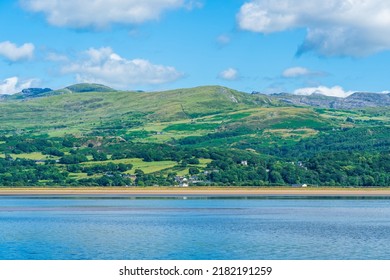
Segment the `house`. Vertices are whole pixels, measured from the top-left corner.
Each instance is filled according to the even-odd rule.
[[[248,165],[248,162],[246,160],[242,160],[241,163],[241,165],[246,166]]]
[[[191,184],[203,183],[204,181],[200,179],[197,175],[192,175],[191,177],[190,175],[189,182]]]
[[[218,169],[214,169],[212,170],[206,170],[202,173],[205,175],[206,175],[210,174],[214,172],[215,173],[219,173],[219,170]]]
[[[180,183],[179,184],[180,187],[188,187],[189,185],[188,179],[184,177]]]
[[[126,174],[121,176],[125,177],[123,178],[128,178],[129,179],[133,182],[135,182],[137,178],[137,176],[136,175]]]
[[[176,175],[175,180],[179,185],[181,187],[187,187],[189,186],[189,182],[187,178],[183,176],[177,176]]]

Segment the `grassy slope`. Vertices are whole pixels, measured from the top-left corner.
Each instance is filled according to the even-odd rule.
[[[87,134],[94,130],[94,135],[125,136],[132,140],[150,142],[164,142],[191,136],[200,136],[212,133],[235,130],[243,127],[250,128],[253,132],[247,135],[209,141],[209,145],[225,145],[241,141],[245,138],[262,139],[265,145],[281,141],[297,141],[303,138],[315,136],[321,131],[346,127],[364,126],[368,124],[389,125],[390,116],[387,110],[375,109],[356,111],[317,109],[309,107],[280,106],[277,102],[264,95],[251,95],[219,86],[210,86],[159,92],[136,92],[106,91],[110,88],[102,88],[102,92],[82,92],[92,86],[80,84],[66,88],[63,94],[25,100],[11,100],[0,103],[0,133],[26,132],[39,133],[47,133],[52,136],[60,136],[69,133],[78,135]],[[349,116],[354,122],[345,121]],[[69,89],[75,89],[72,93]]]
[[[246,94],[220,87],[201,87],[193,89],[187,89],[162,92],[95,92],[71,93],[21,101],[10,101],[0,103],[0,126],[4,129],[28,129],[32,131],[52,131],[59,130],[64,133],[69,132],[84,132],[92,128],[111,121],[125,121],[137,113],[144,115],[143,120],[149,122],[158,120],[162,122],[189,119],[199,116],[231,111],[247,107],[251,101]]]

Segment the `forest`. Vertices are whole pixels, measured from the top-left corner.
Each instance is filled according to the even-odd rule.
[[[119,142],[109,138],[100,138],[99,146],[95,146],[93,137],[81,138],[70,135],[64,137],[50,138],[44,135],[31,137],[21,136],[4,136],[0,138],[0,148],[3,155],[0,159],[0,185],[5,186],[171,186],[180,185],[185,179],[189,185],[208,186],[297,186],[305,184],[311,186],[360,186],[365,187],[390,185],[390,167],[389,140],[384,138],[374,141],[370,138],[367,143],[359,130],[349,131],[348,139],[360,139],[355,144],[345,140],[345,133],[333,134],[331,144],[326,136],[301,141],[289,146],[274,146],[269,149],[265,149],[249,142],[245,144],[245,148],[200,147],[182,144]],[[147,168],[138,168],[132,162],[144,163]],[[148,164],[153,164],[156,170],[148,170]],[[388,134],[387,130],[381,132]]]

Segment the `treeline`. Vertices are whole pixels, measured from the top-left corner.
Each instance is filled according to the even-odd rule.
[[[105,165],[82,166],[76,165],[67,165],[65,169],[58,165],[52,164],[49,160],[44,164],[37,164],[34,160],[18,159],[14,160],[9,158],[0,158],[0,186],[85,186],[121,186],[132,185],[132,181],[127,174],[123,173],[133,168],[131,164],[117,164],[109,163]],[[84,178],[78,179],[70,176],[70,172],[75,173],[85,172],[85,173],[92,178]]]
[[[62,150],[67,148],[80,147],[82,144],[82,140],[71,135],[64,137],[53,138],[49,138],[48,135],[40,135],[38,136],[32,136],[28,137],[24,136],[0,136],[0,141],[3,144],[0,144],[0,150],[2,153],[9,154],[11,153],[16,154],[37,152],[41,152],[44,154],[56,156],[63,156],[64,154]]]
[[[389,128],[378,128],[367,130],[354,129],[337,132],[331,135],[325,134],[315,138],[304,140],[288,147],[272,147],[267,150],[252,146],[240,149],[228,147],[194,147],[190,145],[122,142],[114,138],[79,138],[72,136],[53,138],[45,136],[26,137],[20,136],[0,137],[0,151],[3,155],[0,159],[0,186],[128,186],[167,186],[178,185],[183,177],[192,185],[271,186],[280,185],[284,186],[305,184],[319,186],[390,186],[390,151],[386,134],[390,133]],[[143,170],[137,169],[130,175],[133,166],[129,164],[111,162],[115,160],[128,159],[139,158],[146,162],[171,161],[176,162],[176,166],[168,170],[146,174]],[[20,153],[40,152],[51,156],[44,160],[30,160],[17,157]],[[199,168],[200,159],[208,159],[210,163]],[[178,176],[175,170],[189,170],[185,176]],[[224,137],[229,135],[220,134]]]
[[[267,147],[264,147],[256,142],[245,141],[245,143],[238,143],[235,147],[242,149],[252,148],[259,152],[278,157],[303,160],[308,157],[312,157],[319,153],[346,152],[381,152],[385,153],[390,151],[390,127],[384,126],[375,126],[377,127],[353,128],[338,129],[334,131],[321,133],[315,137],[303,139],[294,144],[286,145],[282,143],[276,143]]]
[[[284,161],[275,158],[269,159],[264,162],[254,163],[250,161],[245,165],[235,162],[231,159],[217,160],[210,163],[211,172],[206,174],[205,178],[214,184],[221,185],[239,185],[258,186],[281,185],[301,185],[306,184],[314,186],[360,186],[364,187],[375,186],[390,186],[390,154],[373,153],[341,152],[333,152],[331,153],[322,153],[304,161]]]
[[[45,185],[46,182],[53,185],[58,185],[64,183],[68,176],[68,172],[61,171],[57,166],[51,165],[38,165],[35,161],[23,159],[18,159],[14,160],[10,158],[0,158],[0,185],[5,186],[32,186]]]
[[[212,160],[203,171],[190,166],[188,177],[194,185],[220,185],[243,186],[263,186],[305,184],[323,186],[390,186],[390,155],[351,153],[344,153],[336,153],[320,154],[306,161],[286,162],[272,158],[266,160],[254,157],[244,161],[240,161],[234,157]],[[44,164],[38,164],[34,161],[21,159],[12,160],[0,158],[0,185],[7,186],[29,186],[52,185],[75,186],[79,185],[88,186],[151,186],[156,185],[165,186],[177,185],[176,173],[170,172],[166,174],[159,172],[151,174],[146,174],[140,169],[135,170],[135,174],[131,176],[126,172],[132,169],[131,164],[116,164],[112,163],[87,165],[73,164],[61,165],[53,164],[49,161]],[[69,174],[87,173],[88,178],[75,178]],[[194,157],[190,162],[196,162]],[[180,162],[180,166],[184,163]]]

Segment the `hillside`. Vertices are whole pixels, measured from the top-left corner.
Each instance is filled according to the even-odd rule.
[[[0,125],[2,133],[11,133],[15,131],[22,133],[48,134],[52,136],[61,136],[67,134],[105,136],[119,136],[128,139],[157,142],[163,142],[173,139],[179,139],[191,136],[202,136],[209,133],[232,131],[243,128],[253,132],[264,131],[274,137],[285,138],[288,142],[316,135],[319,131],[364,125],[368,122],[379,125],[388,124],[388,116],[386,112],[375,114],[359,111],[345,111],[318,109],[312,107],[322,107],[318,104],[311,106],[297,106],[294,102],[286,104],[285,95],[270,96],[258,94],[252,95],[219,86],[211,86],[156,92],[140,92],[116,91],[102,85],[88,84],[77,84],[61,90],[46,92],[38,98],[20,99],[11,99],[0,102]],[[319,95],[307,97],[299,97],[301,103],[308,98],[329,102],[335,98]],[[354,94],[350,99],[357,100],[358,94]]]
[[[130,129],[154,122],[190,121],[197,118],[232,112],[239,110],[251,108],[260,105],[268,105],[272,102],[266,97],[251,98],[248,94],[221,87],[202,87],[191,89],[183,89],[161,92],[136,92],[114,91],[86,91],[90,86],[81,88],[79,84],[56,91],[63,94],[51,94],[38,98],[23,100],[8,100],[0,103],[0,120],[1,128],[5,131],[12,131],[16,129],[31,132],[45,132],[58,134],[73,132],[84,133],[95,129],[102,130],[109,127]]]
[[[208,86],[157,92],[117,91],[101,85],[89,84],[78,84],[54,91],[33,89],[28,91],[29,98],[5,98],[0,103],[0,185],[139,185],[173,185],[182,184],[185,177],[191,184],[208,185],[246,185],[267,186],[306,183],[314,185],[327,185],[386,186],[390,184],[390,113],[386,107],[373,107],[349,109],[320,108],[336,99],[327,96],[294,97],[284,94],[270,96],[259,94],[249,94],[219,86]],[[377,102],[376,95],[358,93],[338,102],[354,102],[360,106]],[[317,103],[309,106],[307,100]]]

